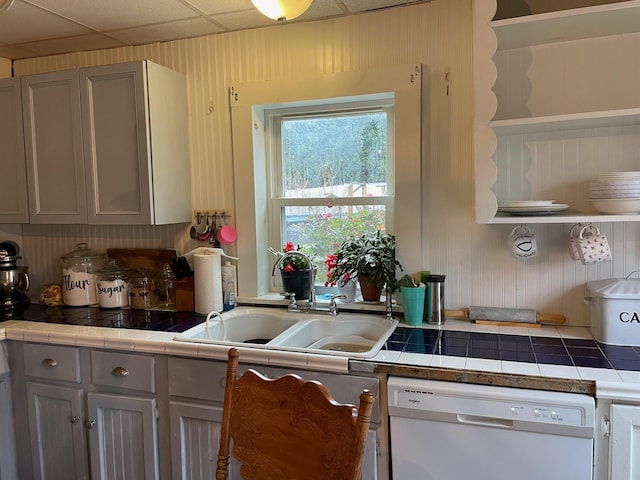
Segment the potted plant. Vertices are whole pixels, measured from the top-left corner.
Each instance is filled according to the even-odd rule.
[[[350,237],[342,243],[335,253],[335,267],[330,271],[329,282],[336,282],[340,279],[349,278],[357,278],[359,283],[364,301],[379,301],[382,290],[385,286],[389,295],[396,290],[396,269],[403,269],[401,265],[395,258],[395,236],[377,231],[373,233],[367,233],[354,237]]]
[[[311,268],[317,271],[317,267],[310,263],[305,256],[294,254],[292,256],[291,252],[299,252],[303,253],[299,244],[296,248],[292,242],[287,242],[284,246],[282,251],[278,251],[270,247],[269,251],[278,257],[276,264],[280,271],[284,293],[295,293],[296,300],[305,300],[309,298],[311,287]]]

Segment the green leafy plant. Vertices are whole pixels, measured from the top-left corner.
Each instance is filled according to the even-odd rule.
[[[397,289],[396,274],[397,269],[403,270],[402,265],[395,259],[395,251],[396,245],[395,236],[378,231],[374,233],[367,233],[349,238],[343,242],[335,252],[335,267],[330,270],[328,282],[335,283],[342,278],[363,275],[368,276],[371,282],[377,283],[382,286],[386,285],[389,292],[393,292]]]
[[[308,270],[310,269],[310,265],[305,258],[299,255],[290,255],[282,261],[282,262],[279,266],[280,270],[286,272]],[[287,242],[284,246],[282,251],[278,251],[270,247],[269,246],[269,251],[278,257],[278,261],[288,253],[294,251],[303,251],[299,244],[296,248],[292,242]]]

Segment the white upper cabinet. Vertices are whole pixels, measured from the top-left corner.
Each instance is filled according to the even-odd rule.
[[[636,0],[495,20],[496,0],[475,0],[474,5],[475,142],[476,170],[476,222],[481,223],[556,223],[640,221],[640,215],[606,215],[598,213],[589,199],[590,182],[604,172],[640,171],[640,66],[638,54],[640,50],[640,1]],[[569,204],[569,211],[549,215],[514,216],[498,212],[498,205],[505,201],[528,201],[549,200]]]
[[[188,145],[186,83],[184,75],[148,61],[131,62],[23,77],[23,85],[30,205],[30,222],[41,224],[85,223],[92,224],[149,224],[154,225],[189,222],[192,215]]]
[[[0,223],[27,223],[29,218],[24,144],[23,137],[22,109],[20,80],[16,78],[0,79],[0,144],[2,148],[0,158]]]

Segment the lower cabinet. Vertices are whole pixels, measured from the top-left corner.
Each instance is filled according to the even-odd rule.
[[[0,480],[18,480],[17,472],[13,414],[11,395],[11,388],[10,377],[7,372],[6,374],[0,374]],[[4,371],[0,360],[0,372]]]
[[[85,438],[83,398],[83,389],[71,387],[31,382],[27,382],[27,402],[29,417],[29,432],[35,479],[89,479]]]
[[[89,440],[91,465],[91,478],[103,480],[154,480],[159,479],[156,410],[156,399],[110,394],[90,393],[87,395]]]
[[[21,355],[13,354],[13,358],[22,357],[14,383],[14,403],[24,401],[26,409],[19,410],[16,419],[16,431],[29,431],[28,442],[21,444],[28,452],[19,454],[19,479],[43,480],[159,480],[157,418],[155,383],[154,357],[148,356],[50,345],[24,344]]]
[[[12,368],[9,387],[9,376],[0,376],[0,401],[4,391],[12,402],[0,402],[0,412],[13,402],[13,421],[7,423],[9,431],[15,426],[15,448],[0,449],[0,480],[210,480],[215,478],[223,405],[227,363],[222,361],[142,354],[78,347],[10,341],[8,351]],[[362,478],[366,480],[388,480],[388,451],[384,399],[380,395],[380,378],[373,376],[336,374],[251,365],[266,376],[274,378],[290,373],[323,383],[338,402],[357,404],[361,390],[367,388],[377,394],[368,438]],[[229,480],[240,480],[238,463],[231,458]],[[240,373],[250,366],[240,364]],[[10,412],[4,419],[11,419]]]
[[[640,450],[638,447],[638,441],[640,438],[640,406],[636,405],[630,405],[612,404],[610,411],[611,428],[610,443],[609,466],[609,480],[634,480],[640,477]]]
[[[218,451],[222,416],[222,407],[176,401],[169,401],[171,432],[172,470],[172,480],[207,480],[215,478]],[[238,463],[231,459],[229,480],[240,479]]]
[[[198,360],[170,357],[168,361],[169,387],[169,403],[171,434],[172,480],[201,480],[214,478],[217,459],[224,395],[224,385],[226,373],[226,362]],[[324,384],[338,402],[358,404],[360,391],[365,388],[372,390],[376,395],[377,400],[372,413],[372,424],[368,437],[362,476],[362,480],[375,480],[379,478],[387,478],[388,473],[387,469],[388,459],[378,460],[378,447],[380,440],[377,434],[377,428],[383,428],[381,400],[379,394],[379,380],[374,377],[343,375],[305,371],[294,371],[282,368],[252,365],[251,367],[272,379],[290,373],[295,373],[307,380],[316,380]],[[239,466],[232,457],[230,465],[230,480],[240,479]],[[248,367],[240,364],[239,373]]]

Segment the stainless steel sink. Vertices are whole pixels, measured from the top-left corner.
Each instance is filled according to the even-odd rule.
[[[381,315],[342,313],[335,317],[324,314],[306,313],[295,313],[282,309],[254,307],[240,307],[212,319],[175,336],[174,340],[187,342],[238,345],[250,347],[330,354],[361,358],[368,358],[376,355],[398,324],[398,320],[390,320]]]

